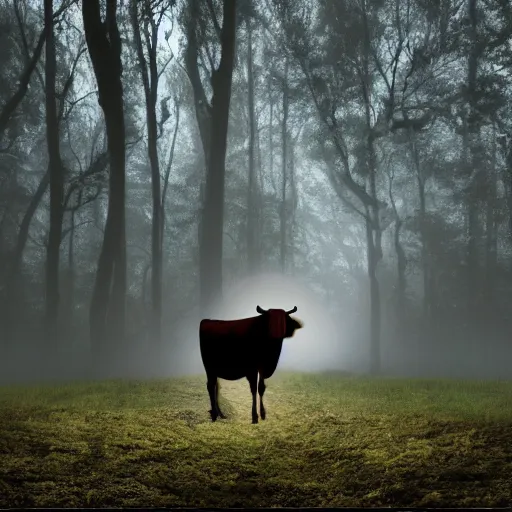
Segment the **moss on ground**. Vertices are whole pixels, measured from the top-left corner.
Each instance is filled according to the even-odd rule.
[[[509,506],[512,502],[512,383],[438,380],[373,379],[324,374],[281,373],[269,380],[265,399],[269,419],[257,425],[250,424],[250,395],[246,381],[221,384],[221,404],[230,419],[211,424],[208,413],[209,403],[203,376],[149,381],[116,381],[35,387],[0,387],[0,507],[29,507],[193,506],[197,507],[344,506]]]

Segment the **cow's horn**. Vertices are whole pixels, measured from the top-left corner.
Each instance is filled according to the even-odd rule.
[[[287,316],[288,315],[295,313],[297,311],[297,307],[295,306],[294,308],[286,312]]]
[[[256,310],[259,314],[263,314],[268,312],[263,309],[258,305],[257,306]]]

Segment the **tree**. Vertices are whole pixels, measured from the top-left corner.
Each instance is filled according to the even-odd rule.
[[[125,194],[125,132],[121,53],[121,39],[117,22],[117,0],[107,0],[105,21],[102,21],[99,0],[82,0],[82,11],[85,34],[88,48],[98,86],[98,102],[104,113],[107,133],[110,166],[109,177],[109,200],[106,224],[97,270],[90,310],[90,340],[96,364],[102,363],[104,354],[114,355],[108,350],[109,334],[118,350],[124,339],[126,282]]]
[[[249,129],[248,170],[247,211],[247,229],[246,234],[247,264],[248,272],[252,273],[256,271],[259,263],[259,259],[257,239],[258,224],[256,188],[257,184],[256,177],[256,161],[255,157],[256,143],[256,133],[257,129],[256,122],[254,80],[253,47],[252,34],[253,32],[251,15],[246,17],[247,37],[247,73],[248,95]]]
[[[201,214],[200,243],[200,290],[202,315],[205,315],[215,301],[222,294],[222,272],[225,162],[227,143],[227,133],[235,49],[236,21],[236,0],[224,0],[223,5],[223,13],[222,28],[219,24],[212,2],[206,2],[217,34],[220,40],[221,54],[219,66],[211,71],[212,104],[207,101],[198,65],[199,39],[198,25],[202,15],[197,2],[190,2],[187,23],[187,43],[185,61],[187,72],[193,88],[197,122],[200,130],[207,170],[204,191],[204,201]]]
[[[169,114],[158,123],[156,109],[158,94],[159,79],[173,56],[158,70],[157,51],[158,35],[162,19],[173,2],[162,2],[154,6],[149,1],[139,2],[131,0],[131,18],[136,50],[144,93],[146,113],[148,148],[148,153],[151,169],[152,199],[153,203],[152,218],[152,253],[151,276],[152,316],[151,320],[153,340],[158,351],[161,345],[162,301],[162,265],[163,201],[161,187],[160,166],[158,154],[158,127],[161,135],[164,123]],[[145,44],[142,43],[141,26],[142,24]],[[156,353],[155,361],[161,360]],[[167,105],[164,99],[162,105]],[[138,14],[141,9],[142,15]],[[145,52],[148,56],[147,62]]]
[[[54,348],[58,342],[59,286],[59,262],[63,215],[64,179],[62,162],[60,152],[59,125],[55,89],[56,65],[55,44],[53,22],[53,0],[45,0],[44,6],[46,38],[46,64],[45,69],[46,101],[46,115],[47,137],[49,160],[50,204],[50,226],[47,251],[46,274],[46,333],[48,346]]]
[[[278,2],[277,11],[283,24],[289,48],[301,67],[323,126],[322,131],[328,136],[332,154],[331,161],[328,166],[329,177],[340,199],[347,204],[364,219],[366,236],[367,261],[370,295],[370,366],[373,373],[380,371],[380,330],[381,308],[377,267],[382,257],[380,216],[379,212],[383,204],[377,196],[375,141],[377,134],[371,118],[372,102],[373,72],[370,68],[370,28],[366,3],[362,3],[356,11],[349,12],[345,3],[322,3],[318,22],[326,24],[328,37],[323,47],[314,37],[314,29],[307,28],[311,23],[304,11],[287,1]],[[360,120],[352,119],[354,126],[359,126],[358,140],[364,140],[362,144],[355,142],[358,158],[356,168],[352,168],[347,140],[350,136],[346,123],[339,117],[343,115],[343,103],[357,93],[365,111],[364,124]],[[330,52],[338,53],[342,49],[340,57],[345,65],[344,78],[339,77],[338,63]],[[354,176],[355,171],[364,175],[364,184],[360,184]],[[354,205],[351,198],[347,196],[347,190],[361,205]]]
[[[282,114],[281,129],[282,151],[281,199],[280,206],[280,258],[281,272],[285,274],[287,255],[287,214],[286,201],[287,197],[288,159],[288,137],[289,95],[288,79],[289,81],[289,64],[288,57],[285,57],[284,72],[282,80]]]
[[[3,106],[0,112],[0,141],[11,118],[27,93],[30,81],[40,59],[47,35],[49,27],[45,19],[45,25],[38,38],[36,46],[31,57],[27,61],[25,67],[21,73],[18,82],[18,87],[9,99]],[[56,19],[66,11],[74,0],[65,0],[57,10],[52,13],[52,20]],[[24,48],[27,52],[26,40],[24,40]],[[18,22],[20,22],[19,15],[16,11]],[[17,6],[15,1],[15,10],[17,11]]]
[[[41,177],[35,191],[29,198],[17,232],[13,251],[9,256],[6,266],[8,270],[5,287],[5,298],[3,328],[4,339],[11,342],[18,318],[23,318],[18,313],[24,308],[20,300],[22,258],[29,236],[30,224],[44,197],[50,182],[50,173],[60,170],[60,177],[57,175],[57,191],[53,190],[53,211],[51,206],[50,231],[46,245],[48,255],[47,268],[50,273],[46,280],[47,292],[45,330],[46,341],[54,348],[58,340],[56,331],[58,314],[59,270],[59,233],[62,229],[63,203],[59,208],[59,196],[63,195],[65,166],[60,155],[60,135],[62,122],[67,120],[72,108],[67,109],[66,104],[70,99],[79,61],[85,50],[80,43],[75,55],[69,48],[70,62],[66,74],[59,73],[59,91],[55,90],[58,69],[65,66],[56,66],[55,45],[53,29],[49,28],[52,32],[45,47],[50,53],[47,63],[46,72],[50,74],[47,78],[50,87],[44,87],[43,77],[36,73],[49,104],[46,127],[48,154],[51,160]],[[19,11],[19,7],[16,2],[15,9],[26,59],[31,60],[27,39],[26,27]],[[48,22],[54,24],[57,20],[60,24],[67,11],[62,8],[48,18]],[[6,128],[14,128],[19,119],[12,118]],[[59,63],[67,65],[64,61],[64,55],[59,55]],[[9,136],[14,138],[18,130],[14,129]],[[52,103],[56,110],[53,112]]]

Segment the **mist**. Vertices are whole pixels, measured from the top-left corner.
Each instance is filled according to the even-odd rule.
[[[150,11],[118,5],[119,49],[87,38],[100,24],[95,13],[67,1],[44,18],[53,37],[44,42],[42,6],[27,2],[23,16],[12,1],[0,6],[0,62],[5,72],[0,87],[0,382],[168,377],[203,374],[197,335],[201,318],[234,319],[256,316],[256,306],[296,310],[305,327],[284,343],[278,370],[298,372],[338,372],[373,375],[511,379],[512,225],[510,78],[506,63],[509,49],[497,35],[506,28],[506,17],[499,7],[471,20],[473,32],[450,33],[463,14],[449,11],[450,23],[418,3],[408,29],[406,46],[392,1],[369,7],[365,24],[342,2],[322,2],[309,12],[298,0],[237,8],[214,1],[214,16],[202,3],[161,2]],[[139,30],[149,15],[160,21],[151,26],[157,45],[150,45]],[[226,25],[226,39],[216,39],[219,19]],[[477,51],[477,32],[486,50]]]
[[[512,506],[512,386],[512,9],[510,2],[474,0],[3,0],[0,11],[0,509],[251,509],[442,510]]]

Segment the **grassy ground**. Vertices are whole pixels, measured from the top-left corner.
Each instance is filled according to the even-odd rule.
[[[268,419],[255,426],[250,423],[250,395],[246,381],[231,383],[222,381],[221,402],[230,419],[211,424],[206,388],[203,376],[155,381],[118,381],[39,387],[0,387],[0,507],[31,506],[195,506],[199,507],[286,506],[508,506],[512,501],[512,383],[436,380],[370,379],[323,374],[311,375],[282,373],[269,380],[265,397]]]

